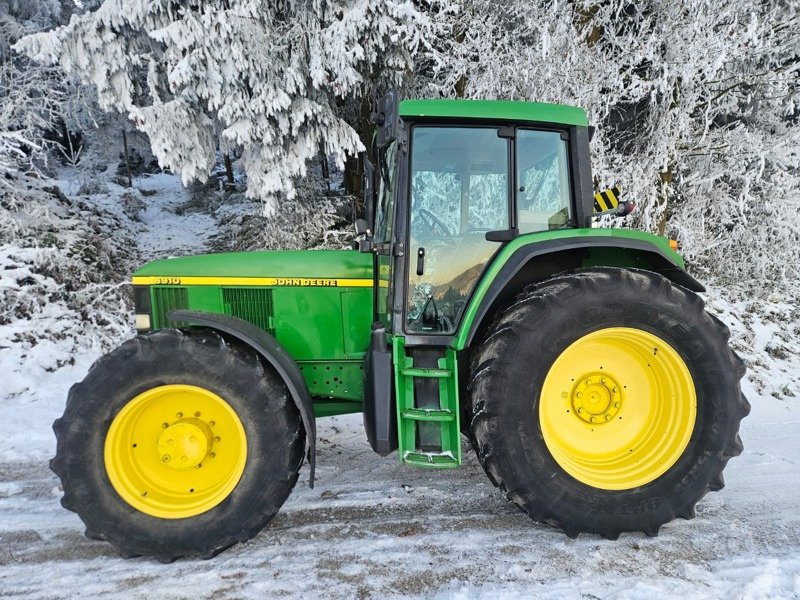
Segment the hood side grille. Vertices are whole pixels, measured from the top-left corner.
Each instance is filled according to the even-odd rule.
[[[236,288],[230,287],[222,289],[223,305],[225,314],[231,315],[253,324],[273,335],[275,334],[274,326],[272,290],[263,288]]]
[[[178,309],[184,309],[188,308],[188,293],[186,287],[153,287],[153,328],[156,329],[166,328],[174,325],[169,320],[168,315],[170,311]]]

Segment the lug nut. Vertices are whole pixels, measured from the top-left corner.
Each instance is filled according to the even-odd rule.
[[[615,402],[614,405],[615,408],[619,408],[620,406],[620,402]]]
[[[605,420],[607,421],[611,419],[612,418],[610,414],[605,414]]]
[[[168,462],[172,459],[171,458],[170,456],[165,454],[165,455],[162,456],[162,461],[164,462]]]
[[[592,423],[596,422],[596,417],[591,415],[590,420]]]
[[[582,392],[577,392],[576,395],[577,398],[581,398],[582,396]]]
[[[179,412],[176,414],[177,418],[181,418],[183,417],[183,413],[181,412]]]

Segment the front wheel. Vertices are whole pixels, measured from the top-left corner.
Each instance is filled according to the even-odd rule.
[[[131,340],[96,362],[85,379],[71,388],[65,413],[54,425],[58,451],[50,466],[60,478],[64,487],[63,506],[78,513],[86,525],[87,537],[106,540],[125,556],[151,555],[165,562],[181,557],[210,557],[233,544],[250,539],[272,519],[295,485],[302,462],[305,437],[299,414],[279,376],[247,348],[230,343],[212,330],[163,330]]]
[[[571,537],[587,531],[615,539],[622,531],[639,531],[655,536],[660,526],[676,517],[693,518],[695,505],[708,491],[722,488],[722,471],[729,458],[743,450],[737,428],[750,409],[739,388],[744,364],[727,346],[728,329],[705,311],[701,298],[654,273],[600,267],[557,277],[527,289],[495,322],[475,352],[468,398],[473,441],[483,467],[508,498],[535,519],[559,526]]]

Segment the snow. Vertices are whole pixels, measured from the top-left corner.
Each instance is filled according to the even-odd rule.
[[[174,219],[176,211],[180,211],[188,199],[186,191],[177,177],[164,173],[149,176],[140,186],[157,194],[140,216],[144,228],[137,237],[137,244],[144,257],[161,258],[165,256],[179,256],[189,254],[205,246],[216,229],[215,219],[206,212],[186,212],[178,219]],[[165,223],[168,230],[164,231]]]
[[[74,363],[58,367],[68,341],[43,341],[28,349],[9,343],[9,329],[0,329],[0,370],[3,374],[0,413],[0,594],[29,599],[87,597],[168,598],[261,598],[285,595],[315,598],[367,597],[494,598],[678,598],[800,598],[800,443],[800,347],[792,330],[794,305],[776,297],[772,303],[731,302],[718,292],[709,295],[709,309],[733,329],[732,345],[744,356],[750,369],[744,385],[753,413],[742,422],[743,456],[732,460],[725,472],[726,488],[701,500],[695,520],[671,522],[654,538],[628,533],[615,542],[584,535],[573,541],[550,527],[532,522],[504,499],[486,478],[468,444],[463,444],[464,465],[455,471],[431,471],[400,465],[395,454],[384,459],[371,452],[358,415],[319,419],[317,484],[309,490],[305,473],[275,520],[255,538],[208,561],[189,560],[163,565],[149,559],[121,559],[108,544],[86,540],[79,517],[59,506],[60,484],[46,464],[55,451],[51,423],[62,412],[69,386],[82,378],[103,347],[90,345],[74,355]],[[206,211],[186,209],[192,205],[175,175],[137,178],[135,187],[156,192],[143,197],[138,221],[124,218],[117,192],[92,198],[118,216],[138,241],[140,256],[146,259],[204,251],[215,221]],[[70,178],[65,174],[61,185],[71,194]]]
[[[120,560],[108,545],[83,539],[79,518],[58,506],[58,482],[42,461],[22,462],[4,459],[0,467],[0,588],[7,594],[26,598],[65,597],[74,595],[178,598],[190,593],[201,598],[261,598],[285,594],[312,597],[380,597],[489,598],[502,597],[573,598],[792,598],[800,594],[800,516],[796,511],[800,488],[800,450],[796,441],[800,407],[749,391],[754,411],[741,427],[746,451],[726,469],[727,488],[701,501],[696,520],[668,523],[656,539],[628,533],[615,543],[586,535],[572,541],[556,530],[534,523],[505,501],[484,475],[471,451],[465,446],[465,464],[457,471],[425,471],[399,465],[395,456],[380,458],[369,450],[358,415],[320,420],[317,486],[310,491],[303,477],[276,519],[252,541],[233,548],[210,561],[183,561],[164,566],[147,559]],[[49,402],[59,407],[75,372],[54,375],[63,389]],[[40,448],[43,454],[52,453],[52,439]]]

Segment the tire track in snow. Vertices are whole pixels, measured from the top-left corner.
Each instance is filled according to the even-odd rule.
[[[180,597],[187,585],[204,590],[202,597],[257,597],[261,594],[302,594],[314,597],[430,596],[434,594],[495,597],[499,590],[539,590],[541,596],[581,597],[584,592],[604,596],[637,591],[636,596],[689,597],[728,595],[765,586],[790,594],[800,542],[800,517],[795,514],[795,498],[764,487],[758,475],[769,468],[773,482],[787,482],[799,474],[795,464],[764,462],[757,450],[730,464],[727,489],[709,496],[698,506],[698,519],[667,524],[657,538],[625,533],[617,543],[586,535],[572,541],[548,526],[534,523],[502,498],[485,477],[471,451],[467,452],[462,470],[435,473],[400,466],[393,455],[384,459],[368,454],[359,415],[321,420],[318,484],[312,491],[302,479],[277,518],[257,537],[209,561],[183,561],[164,566],[146,559],[120,560],[106,543],[85,540],[78,518],[58,506],[58,480],[41,464],[7,464],[0,466],[0,588],[23,597],[37,598],[52,595],[43,574],[56,569],[70,580],[85,583],[93,571],[105,579],[92,590],[96,594]],[[183,581],[182,589],[170,582]]]

